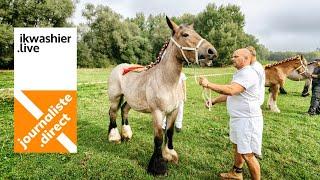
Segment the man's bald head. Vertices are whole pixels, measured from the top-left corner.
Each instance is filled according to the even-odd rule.
[[[250,59],[251,57],[251,53],[249,49],[245,48],[242,48],[235,51],[239,51],[239,53],[243,55],[246,59]]]
[[[243,67],[247,65],[250,65],[251,61],[251,54],[249,50],[245,48],[240,49],[236,50],[233,54],[232,60],[234,65],[237,69],[241,69]]]

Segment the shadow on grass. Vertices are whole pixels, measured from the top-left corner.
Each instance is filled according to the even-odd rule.
[[[150,158],[153,152],[153,131],[151,128],[151,123],[145,120],[133,119],[130,123],[133,133],[133,138],[129,141],[123,141],[119,144],[115,144],[108,141],[108,130],[109,120],[107,120],[108,116],[107,115],[104,119],[103,127],[99,124],[95,124],[82,120],[79,121],[78,126],[78,131],[79,137],[78,144],[81,149],[86,149],[94,153],[107,154],[109,158],[118,157],[125,160],[126,159],[134,162],[138,164],[142,169],[146,169]],[[119,132],[121,128],[121,123],[117,123]],[[143,131],[141,132],[135,134],[134,131]]]

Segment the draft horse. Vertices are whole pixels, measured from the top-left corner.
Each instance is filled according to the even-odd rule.
[[[283,86],[288,75],[294,71],[297,71],[299,75],[300,74],[307,73],[307,63],[306,59],[304,59],[302,55],[299,55],[283,60],[279,62],[268,65],[265,66],[266,84],[265,83],[266,87],[270,87],[270,93],[268,101],[268,106],[272,112],[275,112],[280,113],[280,111],[278,107],[277,106],[276,102],[279,90],[279,88]]]
[[[126,64],[120,64],[113,69],[109,78],[109,86],[108,93],[110,102],[109,117],[110,115],[109,134],[109,142],[121,142],[121,139],[131,139],[132,133],[128,118],[128,113],[130,109],[145,113],[151,113],[152,117],[154,133],[154,151],[149,163],[147,171],[154,175],[164,175],[167,171],[167,162],[171,161],[177,164],[178,160],[178,155],[173,146],[174,121],[176,120],[179,98],[181,98],[181,86],[178,85],[179,78],[183,65],[183,61],[190,63],[198,63],[198,59],[213,59],[217,57],[217,52],[213,45],[203,38],[193,30],[193,25],[177,25],[166,16],[167,24],[172,31],[172,36],[160,62],[149,69],[138,73],[134,72],[130,72],[123,76],[124,69],[132,67],[134,65]],[[118,109],[121,108],[122,125],[121,136],[117,128],[116,119]],[[162,122],[165,116],[167,120],[167,129],[165,134],[162,129]],[[121,102],[124,97],[125,102],[122,104]],[[164,140],[164,148],[162,146]]]

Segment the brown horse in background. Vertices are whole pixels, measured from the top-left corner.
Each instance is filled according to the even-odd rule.
[[[137,111],[145,113],[151,113],[153,122],[154,136],[154,151],[148,166],[148,172],[154,175],[162,175],[167,173],[167,161],[178,162],[178,154],[173,148],[173,142],[174,122],[176,118],[179,99],[182,98],[182,88],[178,84],[183,65],[183,61],[190,63],[198,63],[198,59],[212,59],[217,57],[217,52],[213,45],[208,42],[195,32],[192,25],[177,25],[167,17],[167,23],[172,31],[172,36],[160,62],[147,70],[138,73],[132,71],[123,75],[124,70],[134,66],[129,64],[121,64],[115,67],[112,71],[109,78],[109,84],[108,93],[110,102],[109,117],[110,115],[109,134],[109,142],[121,142],[121,139],[130,139],[132,135],[131,128],[128,121],[128,113],[131,108]],[[121,137],[117,128],[116,120],[117,112],[121,106],[122,126]],[[163,138],[162,122],[165,116],[167,120],[167,129]],[[125,102],[122,104],[123,97]],[[163,148],[163,139],[165,140]]]
[[[304,97],[308,96],[309,94],[309,90],[311,86],[312,82],[312,78],[306,73],[300,74],[295,70],[290,74],[289,74],[287,78],[293,81],[305,81],[305,83],[301,96]],[[317,62],[320,61],[320,59],[317,59],[313,61],[308,63],[307,66],[308,72],[311,73],[312,73],[317,66]],[[284,88],[285,87],[280,87],[280,93],[283,94],[287,94],[287,93]]]
[[[268,65],[265,66],[266,82],[266,87],[270,87],[270,93],[268,101],[268,107],[272,110],[270,111],[279,113],[280,111],[278,107],[277,106],[276,102],[280,86],[282,88],[284,84],[286,79],[289,74],[296,70],[299,74],[302,74],[307,72],[307,62],[303,57],[302,55],[298,55],[281,61],[279,62]]]

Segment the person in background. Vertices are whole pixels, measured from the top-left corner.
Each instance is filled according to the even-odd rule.
[[[315,115],[320,114],[320,60],[318,60],[317,63],[317,67],[316,67],[311,75],[312,79],[312,95],[310,105],[308,112],[309,115]]]
[[[260,96],[260,105],[262,105],[264,101],[265,89],[265,74],[264,67],[257,61],[256,56],[256,51],[254,47],[253,46],[249,46],[245,48],[248,49],[250,51],[251,55],[251,59],[250,63],[251,67],[255,70],[258,75],[259,79],[259,83],[260,89],[259,87],[260,92],[258,93],[260,93],[259,98]]]

